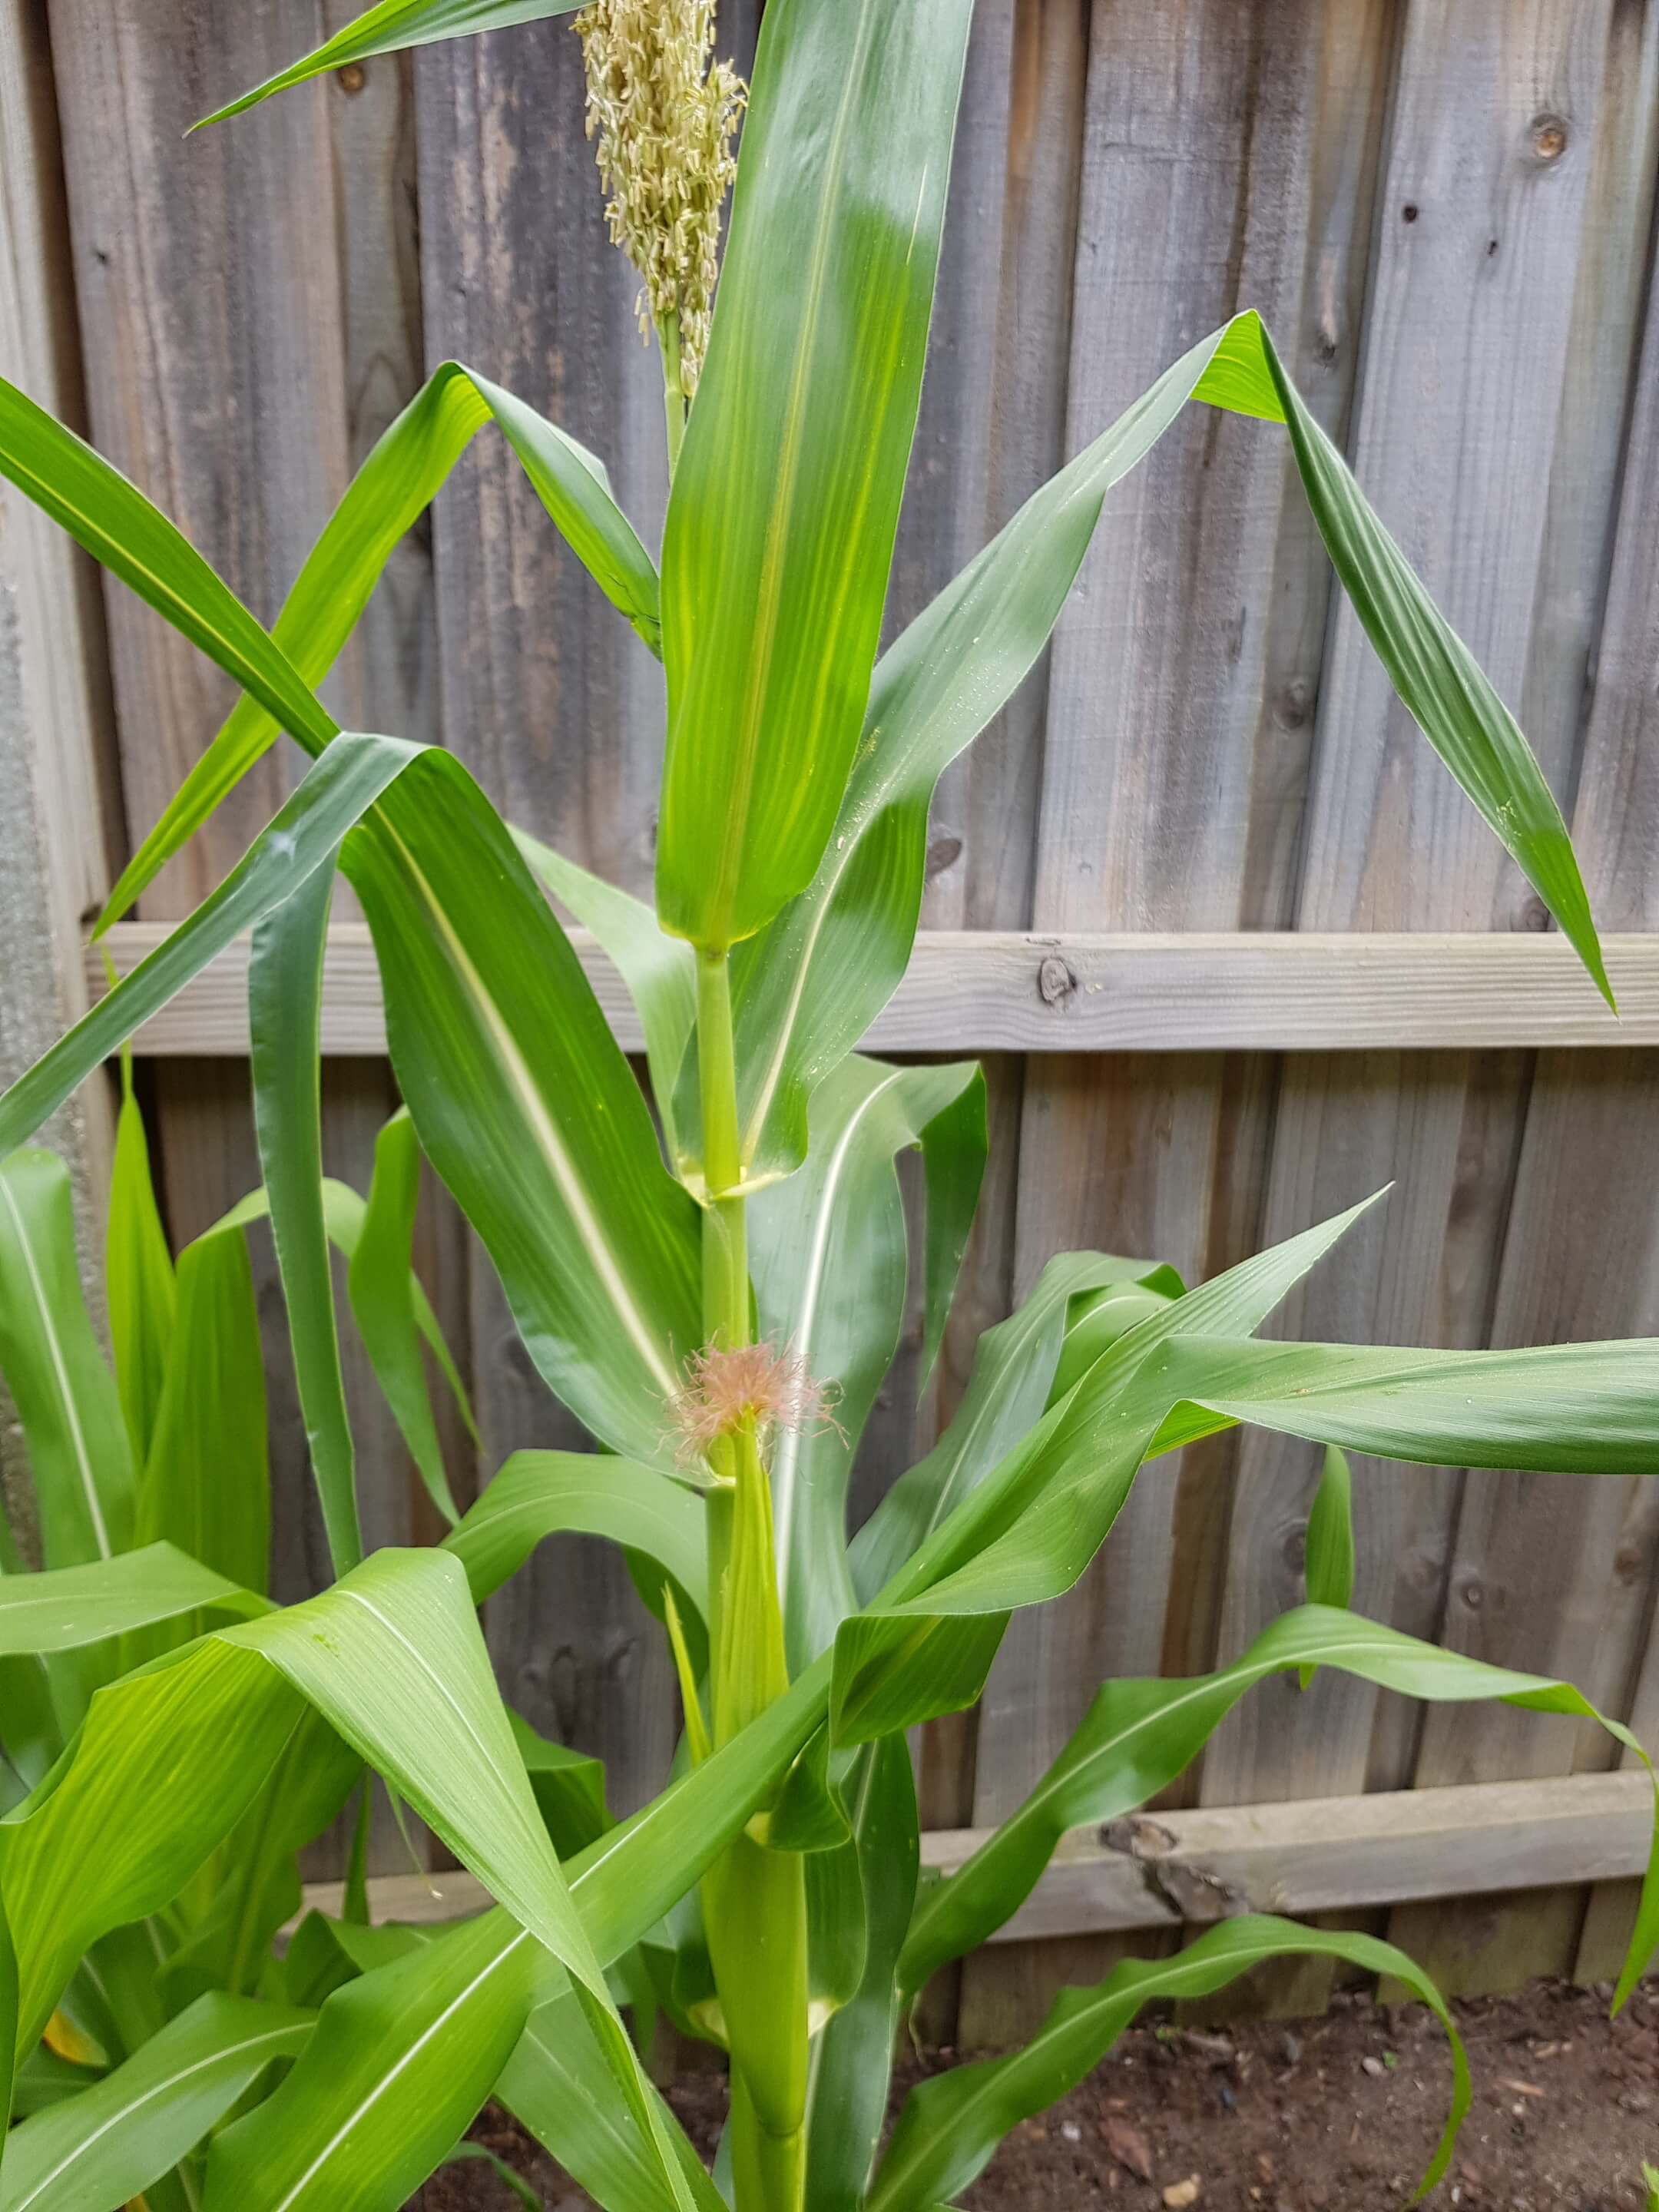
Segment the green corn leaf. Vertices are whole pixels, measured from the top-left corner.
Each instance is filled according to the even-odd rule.
[[[647,1109],[573,951],[505,830],[459,761],[428,750],[347,843],[343,863],[368,912],[385,989],[391,1057],[425,1153],[489,1250],[532,1360],[587,1428],[616,1450],[647,1462],[661,1458],[678,1358],[702,1340],[698,1208],[664,1168]]]
[[[129,1545],[132,1533],[133,1480],[130,1445],[118,1393],[94,1334],[81,1285],[71,1186],[67,1169],[53,1154],[30,1149],[0,1159],[0,1370],[10,1389],[27,1443],[47,1566],[65,1567],[112,1556]]]
[[[526,1931],[499,1910],[467,1923],[346,1984],[325,1999],[300,2060],[275,2094],[217,2136],[210,2155],[204,2212],[238,2212],[254,2204],[295,2212],[334,2212],[340,2205],[401,2205],[437,2167],[482,2104],[524,2029],[536,1984],[536,1946]]]
[[[259,624],[176,529],[131,483],[15,386],[0,379],[0,471],[81,545],[255,696],[278,724],[309,750],[319,750],[335,734],[336,726]]]
[[[828,1397],[827,1417],[778,1435],[770,1468],[775,1542],[792,1665],[798,1668],[830,1641],[839,1621],[856,1607],[845,1539],[848,1485],[859,1439],[897,1347],[904,1316],[907,1277],[906,1225],[895,1161],[898,1151],[921,1143],[934,1170],[929,1194],[940,1199],[937,1255],[933,1206],[929,1209],[929,1302],[948,1305],[984,1163],[984,1083],[975,1064],[900,1068],[852,1055],[814,1098],[812,1143],[805,1168],[790,1181],[762,1193],[750,1206],[750,1261],[762,1334],[793,1353]]]
[[[847,0],[833,8],[791,4],[771,10],[763,25],[714,329],[667,508],[661,606],[670,708],[657,863],[657,906],[665,929],[713,948],[750,936],[811,880],[831,832],[863,719],[921,385],[970,9],[965,0]]]
[[[269,1571],[270,1513],[264,1365],[258,1306],[244,1236],[234,1222],[219,1224],[185,1249],[179,1260],[177,1315],[173,1348],[150,1453],[140,1480],[136,1527],[139,1542],[172,1544],[235,1586],[259,1593],[267,1588]]]
[[[604,591],[652,647],[659,650],[656,574],[648,556],[613,498],[605,468],[597,458],[519,399],[456,362],[443,363],[379,439],[305,562],[270,635],[276,649],[287,657],[296,682],[314,690],[326,675],[356,624],[395,547],[427,507],[479,428],[492,421],[499,427],[554,524]],[[275,740],[281,721],[256,693],[241,699],[121,875],[99,921],[100,933],[121,916]],[[293,733],[314,753],[335,727],[318,707],[319,723]],[[153,512],[152,528],[172,527]]]
[[[850,1552],[854,1584],[860,1601],[866,1604],[965,1497],[1003,1461],[1043,1414],[1066,1346],[1082,1326],[1076,1311],[1093,1293],[1146,1286],[1162,1297],[1180,1296],[1184,1287],[1174,1271],[1156,1263],[1098,1255],[1060,1255],[1049,1261],[1030,1296],[1012,1316],[981,1336],[964,1400],[933,1451],[897,1480],[853,1540]]]
[[[443,1545],[464,1565],[475,1603],[481,1603],[517,1573],[539,1543],[556,1533],[577,1533],[604,1537],[657,1562],[703,1619],[708,1612],[707,1554],[702,1501],[690,1488],[652,1468],[608,1455],[526,1450],[510,1457]]]
[[[373,1179],[349,1273],[349,1295],[354,1316],[380,1385],[431,1499],[452,1527],[459,1518],[445,1468],[422,1358],[412,1249],[419,1196],[420,1152],[417,1137],[406,1111],[399,1110],[377,1133]],[[471,1430],[470,1410],[446,1348],[442,1355],[446,1374]]]
[[[856,1992],[821,2031],[808,2092],[805,2212],[854,2212],[862,2204],[885,2116],[892,2053],[900,2017],[896,1968],[915,1898],[920,1857],[916,1800],[908,1747],[896,1735],[873,1745],[861,1757],[850,1795],[857,1863],[861,1875],[866,1936],[862,1975]]]
[[[8,1656],[69,1650],[112,1638],[142,1626],[200,1611],[242,1617],[266,1610],[267,1601],[254,1591],[228,1580],[167,1542],[154,1542],[104,1560],[35,1574],[0,1577],[0,1654]]]
[[[28,1138],[83,1079],[232,942],[287,899],[314,870],[331,865],[343,834],[419,756],[416,750],[389,738],[353,734],[333,744],[217,889],[0,1097],[0,1153]]]
[[[3,1903],[0,1901],[0,2146],[10,2148],[9,2132],[14,2113],[18,2109],[16,2045],[18,1987],[16,1962],[4,1916]],[[9,2173],[0,2173],[0,2188],[4,2187]],[[9,2159],[0,2162],[9,2168]]]
[[[918,1395],[923,1395],[937,1364],[976,1213],[989,1148],[987,1090],[982,1072],[975,1066],[975,1075],[933,1120],[922,1127],[919,1140],[923,1157],[927,1206],[924,1272],[924,1324]]]
[[[1610,1006],[1613,1002],[1578,866],[1560,810],[1519,728],[1468,648],[1448,624],[1363,495],[1337,449],[1297,393],[1258,314],[1246,311],[1229,325],[1194,395],[1217,406],[1285,424],[1312,514],[1340,580],[1400,697],[1461,786],[1554,916]]]
[[[124,1054],[121,1102],[117,1119],[106,1248],[106,1303],[114,1365],[135,1465],[142,1466],[148,1454],[162,1393],[176,1302],[174,1274],[155,1194],[143,1119],[132,1090],[131,1057]]]
[[[313,2029],[314,2014],[216,1993],[202,1997],[103,2080],[27,2119],[8,2141],[0,2176],[0,2212],[88,2212],[88,2207],[126,2203],[177,2165],[273,2061],[298,2054]]]
[[[325,860],[254,928],[249,972],[251,1067],[258,1146],[287,1312],[299,1399],[332,1565],[337,1575],[349,1571],[362,1556],[353,1442],[345,1399],[322,1190],[320,1031],[324,960],[335,871]]]
[[[695,955],[684,941],[665,934],[650,907],[517,830],[514,838],[532,872],[550,892],[593,935],[623,978],[643,1026],[653,1091],[671,1162],[683,1173],[696,1155],[681,1133],[698,1127],[698,1106],[694,1094],[683,1109],[676,1085],[695,1026],[697,988]]]
[[[1236,1663],[1213,1674],[1190,1680],[1121,1680],[1105,1683],[1061,1753],[1033,1791],[955,1875],[933,1886],[921,1899],[905,1942],[899,1977],[906,1996],[914,1996],[939,1966],[975,1948],[1007,1921],[1030,1893],[1067,1829],[1103,1826],[1147,1802],[1186,1769],[1217,1728],[1250,1689],[1273,1674],[1327,1666],[1419,1699],[1438,1703],[1498,1700],[1530,1710],[1591,1719],[1624,1743],[1629,1732],[1603,1717],[1571,1685],[1493,1667],[1423,1642],[1331,1606],[1310,1603],[1275,1620]]]
[[[1304,1579],[1307,1600],[1311,1604],[1345,1608],[1350,1605],[1354,1584],[1355,1559],[1351,1471],[1346,1455],[1334,1445],[1326,1447],[1321,1478],[1308,1522],[1305,1541]],[[1300,1686],[1304,1690],[1310,1686],[1316,1669],[1307,1665],[1301,1670]]]
[[[1395,1947],[1364,1936],[1314,1929],[1264,1916],[1236,1919],[1208,1930],[1174,1959],[1125,1961],[1098,1986],[1063,1990],[1036,2039],[1007,2057],[953,2069],[917,2086],[906,2101],[866,2201],[870,2212],[919,2212],[956,2197],[986,2167],[999,2142],[1019,2122],[1048,2107],[1088,2075],[1146,2003],[1158,1999],[1197,1998],[1210,1994],[1267,1959],[1291,1955],[1339,1958],[1369,1972],[1395,1976],[1440,2020],[1450,2044],[1455,2080],[1451,2113],[1418,2195],[1430,2190],[1443,2173],[1472,2095],[1467,2060],[1451,2015],[1431,1981]]]
[[[582,0],[381,0],[312,52],[208,117],[195,127],[200,129],[243,112],[276,94],[319,76],[374,57],[458,36],[532,22],[574,11]]]
[[[495,2086],[496,2097],[556,2160],[574,2182],[610,2212],[665,2212],[671,2203],[646,2153],[637,2128],[615,2094],[615,2089],[568,1995],[537,2007]],[[698,2212],[721,2212],[722,2200],[677,2121],[665,2106],[661,2118]]]

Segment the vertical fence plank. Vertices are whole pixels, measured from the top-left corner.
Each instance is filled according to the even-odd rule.
[[[1607,601],[1595,654],[1574,823],[1593,908],[1605,930],[1659,927],[1651,857],[1659,809],[1650,717],[1656,672],[1650,598],[1659,540],[1659,329],[1651,318],[1636,367],[1654,202],[1659,22],[1627,10],[1615,25],[1599,167],[1606,185],[1575,319],[1601,372],[1569,389],[1563,434],[1587,447],[1568,487],[1587,546],[1599,574],[1605,538],[1614,538]],[[1659,1206],[1650,1166],[1659,1097],[1659,1066],[1650,1054],[1611,1050],[1589,1058],[1547,1052],[1538,1059],[1504,1249],[1492,1336],[1498,1344],[1580,1340],[1659,1331]],[[1441,1640],[1495,1662],[1565,1674],[1615,1715],[1626,1712],[1647,1638],[1659,1539],[1659,1485],[1469,1473],[1462,1488]],[[1395,1911],[1395,1936],[1460,1987],[1514,1984],[1531,1973],[1569,1971],[1577,1952],[1584,1893],[1567,1887],[1527,1899]],[[1613,1764],[1617,1749],[1598,1731],[1522,1716],[1441,1709],[1426,1717],[1414,1778],[1421,1784],[1536,1776]],[[1589,640],[1570,633],[1553,641],[1583,698]],[[1559,590],[1543,603],[1559,627],[1586,605],[1593,621],[1594,599]],[[1635,409],[1622,445],[1633,369]]]
[[[1287,908],[1328,586],[1281,442],[1255,427],[1199,411],[1115,495],[1054,646],[1032,920],[1037,927],[1257,927],[1282,921]],[[1340,433],[1352,389],[1352,343],[1390,33],[1388,9],[1217,7],[1161,16],[1097,5],[1094,12],[1073,321],[1067,444],[1074,449],[1106,426],[1181,349],[1245,303],[1261,306],[1323,416]],[[1261,1147],[1265,1071],[1207,1058],[1033,1060],[1025,1084],[1018,1197],[1017,1285],[1027,1287],[1050,1252],[1083,1243],[1169,1258],[1193,1277],[1207,1272],[1255,1208],[1237,1197]],[[981,1725],[975,1821],[1005,1816],[1059,1748],[1103,1674],[1158,1670],[1176,1538],[1176,1475],[1162,1468],[1144,1480],[1096,1571],[1060,1606],[1017,1618],[988,1690]],[[974,1961],[963,1979],[963,2040],[995,2042],[1028,2022],[1054,1976],[1085,1976],[1105,1961],[1101,1947],[1071,1945],[1062,1959],[1010,1948]]]
[[[1550,571],[1547,493],[1580,459],[1559,440],[1611,12],[1602,3],[1462,5],[1414,0],[1404,27],[1351,449],[1359,479],[1502,692],[1519,703],[1534,643],[1540,586]],[[1362,1340],[1479,1343],[1486,1340],[1524,1104],[1525,1059],[1382,1054],[1287,1062],[1279,1105],[1262,1241],[1274,1240],[1397,1176],[1390,1198],[1286,1305],[1284,1332]],[[1527,890],[1409,722],[1346,609],[1338,614],[1322,695],[1297,921],[1313,929],[1528,927]],[[1220,1803],[1398,1785],[1409,1778],[1416,1719],[1358,1686],[1324,1674],[1305,1697],[1287,1683],[1265,1684],[1216,1737],[1203,1770],[1206,1802]],[[1358,1464],[1357,1606],[1430,1636],[1437,1626],[1459,1477]],[[1221,1634],[1226,1658],[1301,1592],[1300,1549],[1314,1474],[1311,1455],[1258,1436],[1243,1444]],[[1576,731],[1571,720],[1531,732],[1558,791],[1569,781]]]
[[[81,930],[107,890],[119,827],[100,609],[92,567],[44,516],[10,493],[0,500],[0,914],[9,949],[7,988],[0,998],[0,1085],[14,1081],[86,1006]],[[33,9],[8,9],[0,22],[0,374],[73,420],[82,415],[81,378],[55,101],[43,18]],[[95,1076],[41,1133],[70,1164],[88,1279],[97,1279],[112,1127],[108,1087]],[[21,1449],[0,1393],[0,1484],[15,1525],[27,1537],[29,1522]]]

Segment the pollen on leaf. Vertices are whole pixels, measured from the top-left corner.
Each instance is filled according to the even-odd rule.
[[[684,1458],[690,1460],[703,1455],[712,1444],[751,1419],[757,1432],[817,1430],[831,1422],[825,1389],[811,1378],[804,1358],[791,1347],[763,1343],[730,1349],[708,1346],[692,1354],[686,1363],[686,1383],[669,1401],[669,1413]]]

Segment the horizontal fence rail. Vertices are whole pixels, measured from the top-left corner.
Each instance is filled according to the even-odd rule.
[[[1552,934],[1139,933],[1136,934],[921,932],[900,988],[864,1040],[867,1048],[886,1052],[1311,1051],[1659,1045],[1659,936],[1610,936],[1603,944],[1620,1015],[1609,1012],[1564,939]],[[226,952],[137,1034],[135,1049],[151,1055],[234,1057],[248,1051],[246,939]],[[343,923],[331,930],[325,970],[321,1048],[332,1057],[383,1057],[387,1048],[379,978],[367,927]],[[586,932],[571,936],[617,1040],[631,1053],[644,1048],[638,1018],[617,972]],[[103,941],[119,975],[131,971],[167,933],[163,924],[118,924]],[[95,998],[104,989],[101,956],[88,953],[88,990]]]

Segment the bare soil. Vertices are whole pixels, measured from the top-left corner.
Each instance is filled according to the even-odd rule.
[[[1437,2138],[1449,2095],[1450,2071],[1439,2028],[1420,2007],[1384,2008],[1352,1991],[1320,2020],[1295,2025],[1255,2021],[1212,2033],[1152,2025],[1133,2031],[1066,2102],[1016,2131],[963,2202],[975,2212],[1157,2212],[1189,2205],[1197,2212],[1392,2212],[1409,2199]],[[1605,1996],[1544,1981],[1514,1996],[1460,2002],[1454,2008],[1470,2053],[1475,2097],[1448,2177],[1431,2202],[1478,2212],[1642,2212],[1644,2156],[1659,2165],[1659,1985],[1638,1991],[1617,2022],[1608,2022]],[[488,2108],[472,2133],[526,2178],[553,2212],[588,2212],[589,2200],[498,2109]],[[519,2201],[481,2164],[434,2176],[409,2212],[513,2212]],[[708,2073],[684,2075],[666,2094],[693,2139],[710,2159],[725,2113],[724,2079]],[[901,2087],[953,2061],[942,2052],[906,2067]]]

